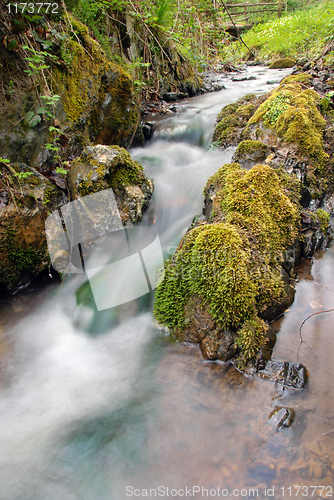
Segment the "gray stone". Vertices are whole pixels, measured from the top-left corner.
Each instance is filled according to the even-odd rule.
[[[276,361],[268,360],[259,365],[257,373],[262,378],[269,379],[277,383],[277,386],[282,389],[291,390],[298,390],[303,388],[306,386],[308,379],[308,373],[306,367],[300,363],[290,362]]]
[[[294,409],[288,407],[276,406],[270,414],[268,418],[268,424],[275,428],[279,430],[283,428],[287,428],[291,426],[295,418],[295,413]]]

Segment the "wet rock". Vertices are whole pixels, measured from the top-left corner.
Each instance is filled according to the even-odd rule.
[[[183,92],[169,92],[162,95],[163,99],[168,102],[175,102],[179,100],[181,100],[188,97],[188,94]]]
[[[307,71],[311,68],[312,62],[310,61],[306,63],[305,63],[303,67],[302,68],[303,71]]]
[[[254,362],[254,366],[258,365],[260,361],[267,361],[271,360],[272,353],[275,345],[277,337],[276,333],[272,327],[268,325],[268,329],[267,329],[265,342],[258,353]]]
[[[327,71],[323,71],[319,73],[319,78],[321,82],[325,82],[329,77],[330,79],[330,73]]]
[[[325,200],[324,204],[324,208],[330,215],[332,218],[334,215],[334,195],[332,195]]]
[[[235,82],[240,82],[247,81],[256,80],[256,78],[255,76],[251,76],[241,75],[242,76],[238,76],[232,77],[232,81]]]
[[[220,360],[225,362],[233,357],[237,350],[236,338],[237,336],[235,331],[229,330],[223,330],[217,327],[217,329],[210,331],[208,335],[200,342],[200,346],[203,357],[210,360]]]
[[[195,343],[200,343],[200,347],[202,354],[205,359],[227,361],[233,357],[237,350],[236,339],[238,334],[233,330],[224,330],[218,326],[211,316],[206,305],[203,302],[203,298],[196,296],[192,296],[188,301],[185,307],[185,328],[180,332],[175,332],[175,336],[180,340]]]
[[[322,80],[319,78],[315,78],[312,80],[312,84],[315,90],[319,92],[323,92],[326,91],[326,87]]]
[[[141,219],[143,211],[149,204],[153,191],[153,182],[144,175],[142,166],[139,163],[132,160],[130,154],[125,150],[117,146],[112,147],[101,145],[90,146],[85,149],[80,157],[72,162],[68,175],[68,181],[72,199],[74,200],[80,197],[105,189],[111,188],[113,189],[122,220],[125,225],[130,225],[134,224]]]
[[[29,284],[31,280],[48,268],[50,261],[46,242],[45,223],[48,213],[54,211],[59,206],[67,202],[67,198],[62,190],[58,189],[55,185],[34,169],[24,164],[11,166],[18,175],[12,175],[12,171],[8,170],[8,181],[10,185],[10,191],[1,192],[2,207],[0,207],[0,288],[12,293]]]
[[[293,390],[298,390],[303,388],[306,386],[308,379],[308,373],[306,367],[300,363],[290,362],[276,361],[268,360],[259,365],[258,374],[261,378],[269,379],[277,383],[277,386],[282,389]]]
[[[4,191],[0,192],[0,208],[4,208],[8,203],[9,199],[9,193],[7,191]]]
[[[308,59],[305,57],[301,57],[299,60],[298,58],[297,65],[303,67],[308,63]]]
[[[314,213],[309,210],[303,210],[301,213],[301,224],[303,237],[302,240],[302,256],[307,258],[311,257],[319,250],[326,247],[329,241],[330,236],[329,227],[329,219],[320,220],[327,214],[322,210],[317,209]]]
[[[204,84],[203,90],[206,92],[212,92],[219,91],[227,88],[223,84],[222,83],[210,81]]]
[[[294,243],[287,248],[284,253],[284,260],[282,265],[284,269],[289,276],[293,276],[297,266],[301,258],[302,246],[300,239],[296,239]]]
[[[189,299],[185,309],[185,328],[182,334],[178,334],[178,339],[194,343],[198,343],[202,341],[209,332],[215,329],[215,323],[203,302],[202,298],[198,297],[193,297]]]
[[[150,121],[149,122],[145,122],[142,127],[144,138],[146,142],[150,140],[153,136],[154,130],[154,123]]]
[[[275,430],[280,430],[282,427],[287,428],[291,426],[295,418],[295,413],[294,409],[288,407],[276,406],[270,414],[268,418],[268,424],[277,429]]]

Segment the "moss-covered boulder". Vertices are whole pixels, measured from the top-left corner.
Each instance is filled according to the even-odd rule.
[[[243,167],[248,168],[264,161],[270,154],[270,149],[267,145],[260,141],[254,140],[244,140],[238,144],[236,151],[232,157],[232,161],[237,162]]]
[[[73,32],[71,36],[64,34],[53,39],[52,51],[44,51],[46,64],[49,68],[43,80],[38,74],[33,82],[25,73],[27,63],[24,59],[24,53],[9,51],[0,43],[0,58],[3,64],[4,98],[0,103],[0,109],[3,119],[0,124],[0,140],[2,147],[1,155],[16,163],[26,163],[38,169],[45,166],[50,167],[55,154],[53,150],[45,147],[48,142],[59,148],[59,153],[64,161],[69,156],[77,156],[88,144],[116,144],[127,148],[140,125],[140,106],[134,90],[133,79],[120,65],[113,62],[105,53],[98,42],[91,37],[87,27],[70,16]],[[60,96],[48,110],[54,116],[49,118],[47,113],[38,114],[41,104],[45,104],[44,96]],[[37,113],[41,121],[29,124],[25,118],[29,112]],[[56,125],[56,129],[50,132],[48,127]],[[38,44],[34,49],[38,51]]]
[[[139,108],[134,95],[133,82],[131,77],[124,69],[110,61],[97,41],[91,38],[87,27],[72,18],[72,23],[77,35],[77,39],[67,40],[62,43],[61,51],[66,60],[66,64],[55,65],[52,72],[53,85],[56,91],[61,97],[61,101],[65,114],[63,124],[76,134],[78,138],[89,140],[98,144],[116,144],[127,147],[139,123]]]
[[[87,146],[80,157],[72,162],[68,175],[68,180],[71,196],[73,200],[105,189],[111,188],[113,189],[122,220],[125,225],[132,225],[141,219],[143,211],[148,205],[153,192],[153,184],[151,180],[145,176],[141,165],[137,162],[133,161],[129,153],[124,149],[117,146],[112,147],[101,145]]]
[[[0,289],[14,292],[25,286],[35,277],[48,267],[50,263],[45,234],[45,221],[49,213],[56,210],[58,206],[66,202],[65,194],[47,179],[31,167],[24,165],[11,165],[0,163],[1,174],[0,189]]]
[[[282,300],[284,293],[284,281],[282,277],[282,264],[284,260],[284,250],[297,238],[299,221],[298,190],[289,184],[288,175],[283,172],[277,173],[267,165],[258,165],[247,171],[236,163],[224,165],[208,182],[204,192],[217,200],[208,223],[196,226],[186,234],[173,257],[166,262],[164,276],[156,291],[154,313],[157,320],[171,329],[177,338],[188,340],[194,337],[192,324],[202,309],[205,321],[200,336],[196,339],[209,359],[226,359],[234,354],[238,348],[244,361],[249,360],[249,353],[257,352],[266,340],[267,325],[257,316]]]
[[[256,111],[249,121],[247,127],[250,133],[250,137],[256,139],[260,139],[264,142],[269,143],[272,137],[276,135],[278,139],[277,146],[282,142],[296,145],[298,154],[323,164],[329,159],[324,150],[323,135],[326,123],[320,111],[320,95],[312,89],[306,88],[301,83],[295,82],[287,83],[283,81],[278,88],[271,92],[269,96],[265,101]]]
[[[295,64],[295,60],[294,60],[290,58],[283,58],[273,61],[269,67],[269,69],[281,69],[293,67]]]
[[[213,140],[215,145],[223,148],[236,145],[243,139],[247,139],[247,135],[245,135],[245,129],[249,119],[252,117],[256,110],[263,101],[262,97],[259,98],[253,94],[249,94],[235,102],[224,107],[217,117],[217,122],[213,134]]]

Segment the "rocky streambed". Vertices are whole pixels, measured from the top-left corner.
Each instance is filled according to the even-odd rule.
[[[247,168],[260,161],[261,168],[242,169],[240,148],[203,150],[210,143],[216,117],[224,105],[235,103],[251,91],[258,97],[269,87],[266,82],[271,78],[280,79],[283,72],[254,67],[247,71],[255,79],[231,83],[230,78],[222,81],[227,89],[180,102],[179,114],[158,122],[155,136],[149,145],[131,150],[134,174],[153,178],[155,187],[150,206],[143,215],[142,224],[155,223],[165,256],[186,255],[192,243],[189,234],[209,236],[208,226],[219,230],[227,224],[228,245],[235,244],[243,238],[245,254],[229,253],[222,257],[247,266],[248,258],[263,255],[252,251],[261,236],[269,244],[278,219],[280,223],[273,245],[280,243],[284,259],[264,262],[273,271],[258,275],[266,297],[266,280],[270,277],[272,303],[263,299],[268,321],[277,314],[269,308],[279,306],[278,293],[294,289],[295,300],[283,317],[270,327],[279,332],[272,358],[287,362],[268,361],[275,339],[274,331],[266,327],[265,336],[271,341],[260,348],[258,369],[263,377],[249,378],[235,369],[231,359],[243,351],[233,337],[239,330],[222,328],[198,296],[189,301],[188,344],[169,342],[163,330],[157,329],[149,312],[151,295],[141,302],[135,301],[111,311],[98,311],[85,292],[85,276],[71,276],[59,288],[35,290],[4,299],[1,319],[4,356],[1,368],[4,391],[0,394],[3,454],[1,472],[4,500],[19,497],[24,490],[28,499],[65,498],[126,498],[125,487],[130,484],[137,488],[153,488],[162,483],[171,488],[180,487],[187,481],[215,487],[275,487],[279,499],[283,488],[299,482],[310,487],[315,481],[331,489],[333,464],[331,441],[332,395],[327,381],[332,377],[330,355],[333,351],[329,319],[316,318],[317,324],[308,322],[303,333],[305,342],[299,347],[298,329],[302,318],[319,308],[330,308],[331,292],[313,283],[309,279],[332,289],[332,249],[316,256],[311,274],[301,270],[311,261],[298,259],[327,242],[327,220],[316,212],[329,197],[315,198],[313,187],[321,189],[316,173],[312,186],[303,183],[302,176],[295,176],[302,189],[295,192],[296,183],[287,183],[289,172],[280,172],[273,162],[280,159],[284,145],[266,144],[265,137],[254,139],[261,142],[260,154],[247,151]],[[94,189],[94,181],[107,186],[113,170],[104,174],[94,160],[100,153],[109,157],[108,165],[112,166],[118,151],[97,149],[87,151],[79,160],[87,171],[84,178],[74,177],[73,190]],[[255,225],[240,232],[238,212],[248,204],[233,204],[247,196],[264,202]],[[299,203],[305,187],[316,203],[304,206],[302,223],[298,227],[293,224],[301,214]],[[264,213],[270,225],[271,234],[254,233]],[[301,388],[307,377],[304,365],[309,371],[308,389],[301,391],[281,390],[288,387]],[[223,189],[228,194],[229,207],[220,206],[220,193]],[[304,229],[310,235],[296,245],[294,238]],[[218,358],[217,351],[225,349],[225,354],[234,350],[231,358]],[[193,221],[194,214],[201,213],[205,186],[205,213]],[[294,162],[310,164],[295,151]],[[258,316],[254,327],[263,325],[264,317]],[[268,379],[274,376],[277,380],[278,390]],[[190,337],[201,332],[206,334],[202,339]],[[144,175],[138,168],[137,160],[143,165]],[[240,125],[246,129],[250,117]],[[250,105],[252,101],[243,101],[241,107]],[[243,189],[236,192],[236,181]],[[244,275],[248,284],[250,273]],[[203,353],[210,362],[203,361]]]

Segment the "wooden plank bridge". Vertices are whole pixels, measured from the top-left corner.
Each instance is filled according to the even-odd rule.
[[[226,31],[230,33],[233,36],[237,37],[239,33],[248,29],[251,28],[255,21],[269,13],[270,14],[276,12],[280,18],[283,10],[287,11],[287,0],[270,0],[262,1],[264,0],[258,2],[252,3],[249,2],[241,3],[222,2],[225,10],[229,17],[229,22],[226,27]]]

